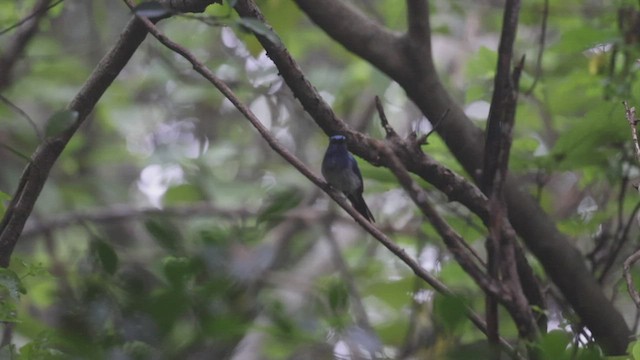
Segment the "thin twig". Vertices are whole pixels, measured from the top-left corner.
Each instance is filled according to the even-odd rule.
[[[623,271],[627,286],[628,291],[637,308],[640,308],[640,295],[636,289],[634,284],[631,272],[631,266],[640,259],[640,250],[637,250],[624,261],[623,266]],[[629,124],[635,149],[636,158],[639,163],[640,161],[640,144],[638,140],[637,128],[638,120],[636,116],[636,111],[635,107],[629,107],[628,101],[623,101],[623,103],[625,110],[626,119]]]
[[[3,34],[19,25],[27,23],[26,25],[19,28],[8,42],[3,45],[3,50],[0,54],[0,89],[7,87],[11,82],[11,71],[24,52],[29,42],[33,39],[37,32],[40,21],[45,15],[51,0],[38,0],[33,7],[32,14],[0,34]]]
[[[344,197],[329,186],[317,176],[303,163],[276,140],[253,113],[235,94],[231,89],[189,51],[185,48],[172,41],[157,29],[153,23],[146,18],[139,17],[153,36],[161,43],[187,60],[193,66],[194,70],[200,74],[219,90],[252,125],[258,131],[269,146],[307,178],[326,193],[340,206],[355,219],[357,223],[410,268],[415,274],[426,282],[435,290],[441,293],[449,295],[453,294],[449,288],[422,267],[416,260],[409,256],[406,252],[347,203]],[[482,319],[469,308],[467,314],[472,323],[482,331],[486,331],[486,325]],[[501,338],[501,344],[509,354],[515,354],[515,351],[507,341]],[[130,0],[124,0],[129,6],[133,6]]]
[[[349,267],[344,258],[337,240],[331,231],[332,226],[326,226],[325,228],[326,238],[330,246],[332,254],[332,259],[334,263],[345,283],[348,291],[357,325],[369,332],[374,333],[375,331],[371,325],[369,318],[363,303],[362,298],[358,289],[357,284]]]
[[[623,100],[623,104],[625,109],[626,118],[630,126],[631,130],[632,137],[635,149],[635,153],[637,161],[640,162],[640,144],[638,139],[637,126],[639,120],[636,116],[636,111],[635,107],[629,107],[628,102]]]
[[[536,60],[533,83],[531,85],[528,90],[524,92],[526,96],[527,95],[531,94],[534,90],[539,81],[542,76],[542,60],[545,48],[546,37],[547,29],[548,16],[549,12],[549,0],[544,0],[544,4],[542,18],[539,43],[539,48]]]
[[[33,12],[14,24],[4,29],[0,30],[0,36],[1,36],[10,31],[20,26],[33,18],[46,12],[59,4],[65,0],[59,0],[43,8],[36,8]]]
[[[626,282],[628,291],[637,308],[640,308],[640,293],[636,289],[631,272],[631,266],[640,259],[640,249],[626,259],[623,264],[623,269],[624,275]]]
[[[375,103],[380,119],[381,125],[385,131],[387,137],[395,137],[398,135],[397,134],[394,129],[390,125],[386,116],[383,106],[379,97],[375,95]]]
[[[165,215],[178,217],[207,216],[215,216],[233,219],[239,219],[255,214],[247,209],[226,209],[217,207],[209,203],[204,202],[187,205],[159,208],[149,207],[137,208],[127,204],[113,205],[106,208],[87,210],[88,209],[59,215],[41,221],[37,221],[32,224],[27,224],[22,234],[23,238],[32,237],[44,232],[48,232],[64,228],[85,222],[106,223],[118,221],[127,221],[136,219],[142,217],[154,215]]]
[[[428,137],[436,131],[440,125],[446,118],[450,112],[450,108],[447,108],[436,122],[432,124],[432,128],[430,131],[423,135],[417,138],[417,143],[423,145],[428,145]]]
[[[12,102],[7,98],[0,93],[0,101],[4,102],[5,104],[24,118],[32,127],[39,141],[42,141],[44,138],[42,131],[38,127],[32,118],[23,110]]]

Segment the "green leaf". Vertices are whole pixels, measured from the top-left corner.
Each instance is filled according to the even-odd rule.
[[[107,243],[100,240],[96,240],[92,243],[93,249],[105,272],[111,275],[115,274],[118,266],[118,258],[117,254],[111,246]]]
[[[303,195],[300,189],[292,188],[272,193],[266,203],[266,207],[262,210],[258,216],[258,222],[272,221],[281,219],[285,212],[297,206],[301,202]]]
[[[445,329],[452,333],[455,333],[460,330],[462,326],[466,323],[467,319],[466,313],[467,311],[464,298],[460,296],[453,296],[437,294],[434,299],[433,310],[436,319],[437,319],[444,325]]]
[[[146,17],[153,20],[168,17],[172,15],[172,11],[166,7],[158,1],[149,1],[140,4],[134,7],[132,11],[139,16]]]
[[[584,26],[580,26],[573,29],[568,29],[560,33],[561,39],[554,47],[567,54],[579,53],[589,49],[599,44],[604,44],[613,42],[618,35],[615,28],[608,29],[604,29],[596,27]]]
[[[180,241],[182,237],[178,228],[171,222],[164,219],[157,219],[153,218],[145,221],[145,226],[148,231],[160,246],[171,252],[175,252],[181,249]]]
[[[608,105],[593,107],[583,116],[575,118],[570,127],[557,141],[552,151],[552,156],[558,163],[561,169],[575,169],[590,165],[603,166],[619,151],[615,144],[622,144],[628,141],[628,124],[624,120],[622,111],[615,111],[615,107]]]
[[[632,346],[631,352],[631,356],[632,354],[634,360],[640,360],[640,341],[635,341]]]
[[[287,313],[283,304],[279,302],[274,302],[267,310],[271,320],[276,330],[280,332],[280,334],[287,336],[291,336],[295,329],[295,325],[292,320],[292,317]]]
[[[4,268],[0,268],[0,286],[4,287],[8,292],[10,296],[13,300],[19,300],[21,294],[26,294],[26,290],[23,285],[20,279],[15,272],[9,269]]]
[[[168,281],[175,287],[181,287],[191,278],[192,278],[196,271],[195,263],[191,259],[184,257],[175,257],[171,256],[163,259],[163,272]]]
[[[4,215],[6,211],[6,207],[4,203],[9,201],[11,198],[11,196],[1,191],[0,192],[0,217],[1,219]]]
[[[266,24],[259,20],[254,18],[243,17],[237,20],[238,25],[244,30],[252,32],[257,35],[262,36],[266,38],[272,43],[277,46],[281,46],[282,42],[276,33],[270,28]]]
[[[415,286],[415,281],[410,275],[397,280],[393,280],[383,279],[370,283],[364,291],[363,293],[367,296],[373,296],[386,304],[392,308],[398,309],[401,308],[411,301],[411,297]]]
[[[346,284],[343,281],[335,280],[330,282],[327,293],[328,300],[330,308],[334,314],[340,314],[348,310],[349,296]]]
[[[204,198],[203,194],[199,188],[191,184],[181,184],[174,186],[170,187],[165,193],[163,199],[163,204],[168,205],[185,204],[199,202],[203,200]]]
[[[546,334],[544,334],[538,345],[543,356],[542,359],[549,360],[555,360],[570,359],[571,357],[570,353],[567,349],[571,340],[571,335],[561,330],[553,330]]]
[[[76,110],[63,110],[55,113],[48,119],[47,124],[45,130],[45,136],[50,137],[57,136],[71,126],[77,121],[79,114]]]
[[[472,78],[482,78],[487,79],[492,78],[496,70],[498,56],[496,51],[483,46],[478,49],[478,50],[467,63],[466,74]]]

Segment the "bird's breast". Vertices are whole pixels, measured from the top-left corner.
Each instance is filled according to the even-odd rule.
[[[340,191],[350,194],[355,192],[362,185],[360,179],[351,169],[348,163],[343,164],[338,161],[327,160],[323,166],[322,171],[323,175],[329,184]]]

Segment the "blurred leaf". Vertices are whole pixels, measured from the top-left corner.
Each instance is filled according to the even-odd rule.
[[[123,344],[123,349],[126,354],[132,359],[149,359],[153,357],[154,352],[152,347],[148,344],[137,340],[133,340],[135,341],[130,341]]]
[[[167,17],[171,15],[172,13],[171,9],[168,8],[158,1],[148,1],[140,4],[136,6],[132,9],[133,13],[137,14],[137,15],[151,19],[155,19]]]
[[[392,321],[385,322],[375,326],[376,332],[382,341],[386,344],[401,344],[406,338],[409,328],[406,319],[399,317]]]
[[[210,336],[214,338],[224,340],[228,339],[231,340],[243,335],[250,327],[246,322],[247,321],[234,313],[222,313],[213,318],[206,321],[204,331]]]
[[[244,17],[237,20],[238,25],[242,28],[246,30],[262,36],[267,38],[271,43],[277,46],[281,46],[282,42],[276,33],[270,28],[266,24],[259,20],[254,18]]]
[[[491,359],[495,357],[494,351],[489,345],[485,339],[465,344],[461,344],[457,346],[451,346],[450,350],[448,350],[446,358],[448,360],[456,360],[479,359]]]
[[[553,330],[548,333],[543,335],[541,340],[539,341],[538,346],[541,351],[542,359],[549,360],[558,360],[571,359],[571,351],[566,350],[571,342],[571,335],[561,330]]]
[[[573,360],[601,360],[605,358],[602,352],[599,347],[591,344],[589,344],[585,347],[578,348],[577,355],[571,359]]]
[[[634,360],[640,360],[640,341],[635,341],[632,346],[631,350],[631,354],[632,354]]]
[[[26,290],[23,285],[20,279],[15,272],[9,269],[5,268],[0,268],[0,286],[4,287],[8,292],[11,298],[16,301],[20,299],[20,294],[26,294]]]
[[[45,129],[45,137],[51,137],[56,136],[63,132],[69,127],[75,123],[78,118],[79,114],[76,110],[63,110],[55,113],[48,119]]]
[[[161,247],[171,252],[176,252],[181,249],[181,243],[182,237],[179,228],[177,227],[171,222],[165,219],[162,220],[158,218],[152,218],[145,221],[145,227]]]
[[[349,295],[348,290],[346,285],[342,280],[335,279],[330,282],[327,291],[327,296],[330,308],[334,314],[340,314],[344,312],[348,311],[349,299]]]
[[[182,287],[189,279],[193,277],[196,271],[196,267],[194,263],[191,259],[184,257],[175,257],[171,256],[163,259],[163,272],[168,281],[175,287]]]
[[[614,29],[605,29],[597,27],[590,27],[580,26],[573,29],[569,29],[562,32],[560,41],[553,46],[568,54],[573,53],[580,53],[597,45],[609,43],[615,41],[617,35]]]
[[[487,79],[492,78],[496,69],[497,57],[497,52],[482,45],[475,54],[471,57],[467,63],[466,74],[472,78],[482,78]]]
[[[563,169],[573,169],[589,165],[605,165],[612,155],[619,151],[614,145],[627,142],[628,125],[622,118],[622,110],[615,112],[615,108],[609,105],[593,107],[583,116],[575,119],[568,130],[559,138],[552,151],[553,158],[557,160]]]
[[[11,198],[11,196],[1,191],[0,192],[0,217],[1,219],[4,215],[6,211],[6,207],[4,203],[9,201]]]
[[[115,274],[118,266],[118,258],[117,254],[111,246],[111,245],[103,241],[98,239],[93,241],[92,244],[93,250],[99,261],[102,267],[105,272],[111,275]]]
[[[208,245],[221,246],[227,244],[230,236],[230,230],[220,227],[211,227],[206,229],[199,232],[199,237],[204,244]]]
[[[194,203],[202,201],[204,198],[202,191],[196,186],[188,183],[186,184],[180,184],[175,186],[171,186],[165,193],[163,197],[163,203],[165,206]]]
[[[296,188],[289,188],[270,194],[269,199],[265,200],[266,205],[260,212],[258,216],[258,222],[273,221],[279,221],[285,213],[297,206],[302,201],[303,195],[302,191]]]
[[[435,318],[451,333],[457,333],[467,321],[465,301],[463,297],[459,296],[452,296],[444,295],[437,293],[434,298],[433,311]]]
[[[295,324],[293,322],[291,317],[287,314],[285,309],[282,303],[278,302],[273,302],[269,308],[268,312],[273,323],[275,327],[280,333],[280,335],[286,336],[290,336],[293,332],[295,328]]]
[[[46,267],[45,267],[43,263],[39,262],[30,262],[20,257],[14,257],[12,263],[19,262],[24,269],[19,271],[21,272],[24,271],[24,277],[31,276],[36,276],[34,277],[43,276],[49,276],[50,274]]]
[[[171,288],[155,293],[146,304],[145,308],[153,318],[153,319],[158,325],[158,330],[164,333],[170,332],[178,319],[188,308],[190,304],[189,299],[184,292],[183,289],[177,288]]]
[[[41,332],[35,339],[21,347],[18,359],[30,360],[35,359],[39,360],[42,359],[61,360],[70,358],[69,356],[56,349],[56,344],[51,340],[48,332]]]
[[[397,280],[382,279],[369,283],[363,293],[365,296],[374,296],[394,309],[398,309],[409,303],[411,299],[415,283],[415,279],[409,276],[407,276]]]

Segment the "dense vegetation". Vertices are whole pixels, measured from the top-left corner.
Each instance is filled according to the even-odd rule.
[[[633,1],[536,0],[532,1],[360,0],[170,1],[145,3],[132,12],[128,0],[0,1],[0,319],[3,323],[0,358],[173,359],[449,359],[514,358],[563,359],[640,358],[638,335],[640,313],[623,279],[623,262],[638,248],[639,162],[623,101],[639,106],[640,7]],[[365,179],[365,197],[377,221],[372,226],[318,177],[329,134],[345,133]],[[631,264],[631,276],[638,281],[638,270]]]

